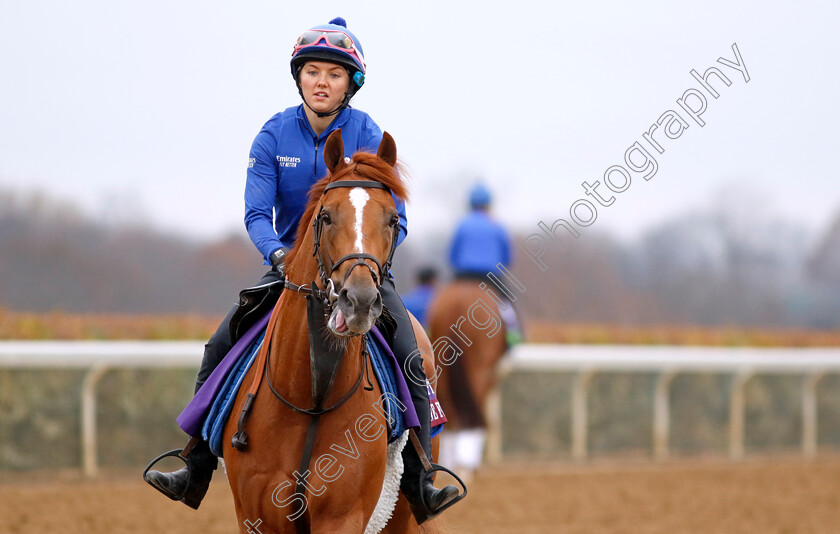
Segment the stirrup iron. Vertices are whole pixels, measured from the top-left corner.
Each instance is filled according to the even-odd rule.
[[[182,454],[185,449],[175,449],[160,455],[151,461],[145,469],[143,473],[143,479],[151,486],[169,498],[174,501],[181,501],[186,495],[190,488],[190,484],[192,480],[193,469],[193,464],[186,456]],[[184,462],[187,469],[187,482],[184,487],[183,491],[178,494],[173,493],[159,487],[151,482],[148,477],[148,473],[158,462],[168,457],[175,457]]]
[[[466,485],[459,476],[449,469],[436,463],[430,463],[431,469],[424,469],[426,475],[439,471],[442,471],[454,478],[461,487],[463,491],[453,499],[434,512],[434,515],[429,518],[435,517],[452,506],[465,498],[468,492]],[[423,483],[426,476],[420,476],[419,487],[420,491],[418,493],[423,505],[427,511],[431,511],[427,502],[425,502],[425,498],[422,491]]]

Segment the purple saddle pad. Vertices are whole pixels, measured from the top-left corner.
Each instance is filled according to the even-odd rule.
[[[246,353],[248,348],[262,331],[266,328],[271,311],[258,321],[241,337],[211,374],[193,398],[187,405],[176,419],[179,426],[184,432],[191,436],[201,436],[202,428],[215,398],[220,392],[227,376],[238,360]],[[397,382],[398,397],[406,409],[403,413],[407,427],[419,427],[419,421],[408,387],[402,372],[397,372],[395,377]],[[380,343],[393,363],[395,369],[401,369],[396,359],[379,330],[374,326],[371,333]]]
[[[205,419],[229,372],[251,344],[266,327],[270,316],[271,309],[266,315],[256,322],[237,342],[219,364],[181,413],[176,420],[180,428],[190,436],[201,436],[201,430]]]

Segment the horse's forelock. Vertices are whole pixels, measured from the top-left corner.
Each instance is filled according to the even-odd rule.
[[[388,164],[374,154],[363,152],[357,152],[352,158],[351,163],[338,174],[333,179],[339,179],[346,175],[354,172],[364,178],[374,180],[384,184],[398,197],[404,200],[408,200],[408,191],[405,182],[401,177],[398,169]]]
[[[320,207],[320,200],[328,184],[334,181],[345,179],[354,179],[349,175],[356,174],[362,178],[376,181],[385,184],[398,197],[404,200],[408,200],[408,189],[398,170],[402,166],[392,167],[374,154],[363,152],[358,152],[353,155],[350,164],[344,166],[335,174],[329,174],[324,178],[315,183],[309,192],[307,205],[303,216],[298,225],[296,242],[285,260],[287,266],[292,263],[309,228],[316,209]]]

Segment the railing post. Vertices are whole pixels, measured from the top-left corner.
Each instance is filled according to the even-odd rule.
[[[656,385],[654,400],[654,417],[653,434],[654,456],[656,460],[666,460],[669,455],[670,416],[669,395],[670,384],[676,374],[676,371],[664,371],[658,377]]]
[[[81,440],[83,473],[86,478],[95,478],[98,472],[96,434],[96,386],[98,382],[108,369],[105,364],[96,364],[88,370],[83,380],[81,394]]]
[[[748,381],[753,375],[752,371],[742,370],[733,379],[730,396],[730,440],[729,449],[730,459],[737,460],[743,458],[744,454],[744,438],[745,386]]]
[[[803,423],[802,434],[802,448],[804,457],[810,459],[816,457],[818,446],[818,418],[817,395],[817,387],[824,374],[823,372],[816,372],[805,376],[803,381],[802,414]]]
[[[509,369],[505,366],[499,366],[497,369],[497,381],[495,386],[490,390],[486,403],[487,422],[486,461],[490,464],[496,464],[502,461],[503,434],[502,431],[502,402],[501,389],[503,380],[509,374]]]
[[[588,412],[587,407],[588,391],[591,380],[595,373],[594,371],[584,371],[578,373],[575,379],[573,388],[572,409],[572,456],[574,460],[583,461],[587,459]]]

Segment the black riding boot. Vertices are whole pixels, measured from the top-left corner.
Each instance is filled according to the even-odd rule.
[[[425,374],[410,319],[391,279],[386,277],[380,289],[384,304],[396,321],[398,326],[392,348],[397,360],[403,368],[406,379],[421,426],[417,434],[427,459],[431,459],[430,426],[430,404]],[[442,512],[460,493],[455,486],[449,485],[440,490],[434,487],[432,481],[432,473],[426,471],[413,444],[409,440],[402,453],[405,469],[401,481],[401,489],[408,501],[418,525]]]
[[[275,284],[282,279],[282,275],[275,271],[268,271],[254,288],[249,288],[240,293],[240,303],[233,307],[206,344],[195,387],[196,393],[234,345],[234,335],[241,335],[243,330],[253,322],[254,316],[264,313],[273,306],[279,296],[279,286]],[[146,481],[160,491],[174,500],[179,500],[196,510],[207,491],[212,475],[212,471],[216,469],[218,462],[216,456],[210,451],[209,444],[202,439],[194,447],[187,457],[192,465],[192,473],[185,467],[171,473],[149,470],[145,477]],[[264,288],[273,284],[275,289],[269,290]],[[183,498],[177,498],[183,494]]]
[[[146,481],[160,491],[172,499],[180,501],[194,509],[198,508],[208,489],[214,471],[218,465],[217,457],[211,452],[207,442],[201,439],[196,444],[186,457],[192,468],[185,467],[171,473],[165,473],[154,470],[149,471],[146,475]]]
[[[401,490],[408,501],[413,514],[418,525],[436,516],[447,508],[449,504],[459,496],[459,490],[453,485],[448,485],[441,489],[435,488],[433,484],[432,473],[425,470],[417,451],[410,439],[402,453],[404,464],[404,471],[401,481]],[[425,425],[421,418],[421,430],[417,433],[424,450],[425,457],[431,462],[431,452],[428,413],[427,407]],[[414,394],[412,390],[412,399],[414,400]],[[428,395],[426,402],[428,407]]]
[[[212,477],[212,473],[217,467],[218,461],[215,455],[210,451],[209,444],[201,439],[188,454],[187,459],[191,465],[191,470],[185,467],[170,473],[161,472],[156,470],[150,470],[145,476],[146,481],[171,499],[179,501],[197,510],[207,490]],[[229,322],[238,306],[232,309],[205,346],[205,350],[195,386],[196,394],[233,345],[231,340]]]

